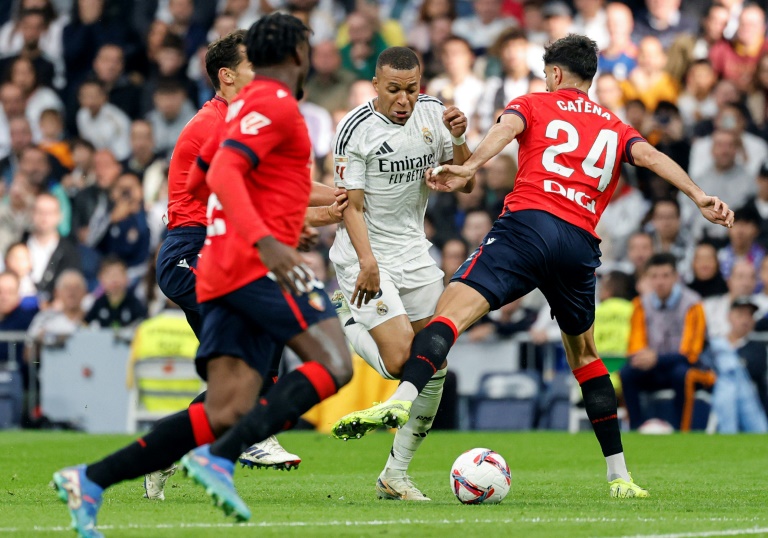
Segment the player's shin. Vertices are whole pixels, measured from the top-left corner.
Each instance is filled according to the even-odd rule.
[[[211,453],[234,462],[247,447],[294,425],[301,415],[318,403],[334,394],[338,389],[337,382],[325,367],[316,362],[308,362],[281,378],[264,397],[260,398],[256,406],[233,427],[211,446]]]
[[[572,372],[581,386],[586,412],[606,460],[608,468],[607,475],[609,482],[617,478],[630,480],[624,459],[619,423],[617,416],[617,402],[615,390],[610,380],[610,376],[602,360],[598,359]]]
[[[210,443],[215,439],[209,423],[202,402],[192,405],[186,410],[167,417],[158,423],[155,428],[146,435],[98,462],[87,466],[86,476],[101,487],[106,488],[125,480],[133,479],[158,470],[167,468],[189,451],[200,445]]]
[[[413,403],[408,421],[401,429],[397,430],[389,457],[383,474],[387,476],[401,476],[405,474],[416,451],[424,440],[431,428],[441,400],[447,368],[438,371],[429,381]]]
[[[352,323],[342,327],[346,336],[356,353],[362,357],[375,371],[385,379],[393,380],[397,379],[387,371],[376,342],[366,328],[361,323]]]
[[[448,354],[458,335],[458,331],[450,319],[439,316],[431,321],[426,327],[415,336],[411,349],[410,358],[404,365],[400,385],[390,400],[401,400],[414,401],[433,376],[438,372],[445,362]]]

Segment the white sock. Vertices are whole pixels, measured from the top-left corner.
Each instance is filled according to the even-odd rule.
[[[409,401],[414,402],[419,395],[419,393],[415,386],[411,382],[405,381],[398,386],[395,392],[387,401],[396,400]]]
[[[623,452],[606,457],[607,469],[607,478],[609,482],[619,478],[629,481],[630,477],[626,466],[624,454]]]
[[[429,381],[422,391],[413,402],[408,422],[400,429],[396,433],[391,451],[384,470],[385,475],[405,475],[415,452],[424,440],[431,428],[440,403],[447,371],[447,367],[438,371]],[[413,384],[407,383],[415,390]]]
[[[345,326],[346,320],[341,319],[342,324],[345,335],[358,355],[359,355],[376,371],[385,379],[393,380],[396,379],[386,369],[380,354],[377,344],[366,328],[361,323],[352,323]],[[350,315],[347,319],[351,319]]]

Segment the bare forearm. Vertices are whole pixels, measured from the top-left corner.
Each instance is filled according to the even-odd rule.
[[[323,206],[319,207],[308,207],[305,217],[305,223],[310,226],[315,227],[321,227],[340,222],[340,220],[334,216],[330,210],[330,206]]]
[[[326,206],[330,206],[336,201],[333,188],[321,183],[313,182],[312,185],[312,189],[310,194],[309,207]]]
[[[503,123],[496,123],[490,130],[488,134],[472,154],[471,157],[464,162],[465,166],[470,168],[475,172],[489,160],[500,153],[515,137],[517,133],[515,129],[510,125]],[[456,160],[456,156],[454,154],[454,164],[459,164]]]
[[[355,207],[351,205],[347,209],[344,215],[345,225],[351,241],[361,264],[373,261],[375,261],[369,240],[367,226],[364,219],[362,208]]]
[[[681,167],[665,154],[655,149],[642,148],[635,157],[635,165],[647,168],[666,181],[677,188],[695,202],[705,194],[693,181]]]
[[[472,153],[469,148],[469,147],[466,143],[459,146],[455,144],[453,146],[453,159],[452,164],[461,165],[467,162],[472,157]],[[460,191],[466,193],[471,193],[476,185],[476,180],[474,174],[462,190]]]

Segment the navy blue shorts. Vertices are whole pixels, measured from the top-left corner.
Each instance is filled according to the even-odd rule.
[[[264,376],[269,369],[276,346],[282,346],[291,339],[322,320],[336,317],[335,310],[324,290],[316,288],[310,293],[297,296],[286,293],[273,281],[265,276],[221,297],[201,303],[202,327],[196,361],[198,372],[203,379],[207,379],[207,360],[224,355],[240,358]]]
[[[473,288],[484,296],[493,311],[519,298],[538,288],[542,291],[561,330],[568,335],[581,335],[593,325],[595,314],[595,272],[600,264],[599,240],[586,231],[543,211],[526,210],[504,213],[495,223],[481,245],[455,273],[450,282],[461,282]]]
[[[183,227],[170,230],[159,251],[156,269],[157,282],[161,290],[168,298],[181,307],[185,314],[189,323],[196,335],[200,335],[201,322],[200,307],[197,301],[195,288],[196,280],[195,269],[198,262],[198,255],[203,246],[206,235],[206,229],[202,227]]]

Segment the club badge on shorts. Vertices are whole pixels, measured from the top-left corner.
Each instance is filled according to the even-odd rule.
[[[323,298],[320,294],[316,292],[309,293],[308,301],[309,305],[316,310],[321,312],[325,311],[325,302]]]
[[[381,300],[379,300],[376,304],[376,308],[377,314],[381,316],[385,316],[388,312],[388,308],[386,304]]]
[[[423,126],[422,130],[424,141],[430,146],[433,142],[433,137],[431,132],[430,132],[429,128]]]

